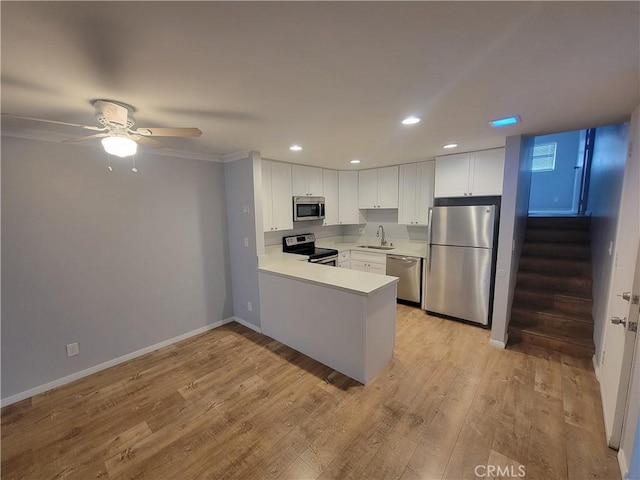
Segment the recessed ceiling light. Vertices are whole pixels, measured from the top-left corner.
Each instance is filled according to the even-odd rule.
[[[521,122],[521,117],[517,115],[514,116],[506,117],[498,119],[492,120],[489,123],[494,127],[500,127],[512,125],[516,124]]]
[[[409,116],[402,120],[402,124],[405,125],[411,125],[419,123],[421,120],[421,118],[416,116]]]
[[[302,149],[303,148],[299,145],[292,145],[290,148],[291,151],[301,151]]]
[[[458,144],[454,143],[448,143],[450,144],[446,144],[441,148],[448,149],[459,147],[458,146]]]
[[[360,160],[356,159],[354,159],[349,162],[352,164],[359,164],[360,162]]]

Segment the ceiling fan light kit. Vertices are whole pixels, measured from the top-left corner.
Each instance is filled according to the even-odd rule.
[[[123,135],[113,135],[102,139],[102,144],[105,151],[109,154],[123,158],[129,156],[135,155],[137,151],[137,143],[133,140]]]
[[[82,125],[64,122],[2,113],[5,115],[21,119],[81,128],[96,131],[100,133],[64,141],[65,142],[74,142],[100,138],[104,149],[109,154],[123,158],[136,155],[138,143],[144,146],[156,149],[165,147],[162,143],[150,137],[199,137],[203,133],[197,128],[171,128],[141,127],[134,130],[135,120],[132,113],[136,110],[131,106],[120,102],[108,100],[96,100],[91,103],[95,106],[96,117],[102,127]],[[137,170],[134,164],[132,170],[135,174]]]

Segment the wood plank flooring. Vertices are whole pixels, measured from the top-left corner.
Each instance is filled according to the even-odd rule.
[[[522,345],[520,350],[501,350],[488,346],[489,332],[477,327],[429,316],[420,310],[398,305],[395,357],[382,372],[366,387],[273,340],[233,323],[2,409],[1,479],[295,479],[399,479],[403,480],[497,478],[556,479],[620,479],[615,453],[606,447],[599,390],[590,361]]]

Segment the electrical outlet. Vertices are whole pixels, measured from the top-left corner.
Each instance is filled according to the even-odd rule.
[[[243,213],[244,214],[248,215],[249,213],[249,207],[248,205],[244,205],[242,209]]]
[[[244,247],[248,248],[249,246],[249,241],[248,237],[244,237]]]
[[[360,227],[359,229],[359,233],[361,234],[364,233],[365,229],[364,227]]]
[[[247,302],[247,307],[248,311],[252,311],[252,302]]]
[[[76,341],[75,343],[67,344],[66,346],[67,356],[69,357],[74,356],[79,354],[79,345]]]

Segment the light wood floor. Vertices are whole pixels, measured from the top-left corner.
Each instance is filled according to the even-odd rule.
[[[2,409],[2,479],[232,479],[436,479],[509,478],[544,479],[620,479],[615,453],[606,447],[599,390],[590,362],[541,351],[527,352],[490,348],[488,330],[430,316],[419,310],[398,305],[397,341],[393,360],[368,387],[363,386],[277,342],[234,323]],[[487,465],[504,469],[485,477]]]

